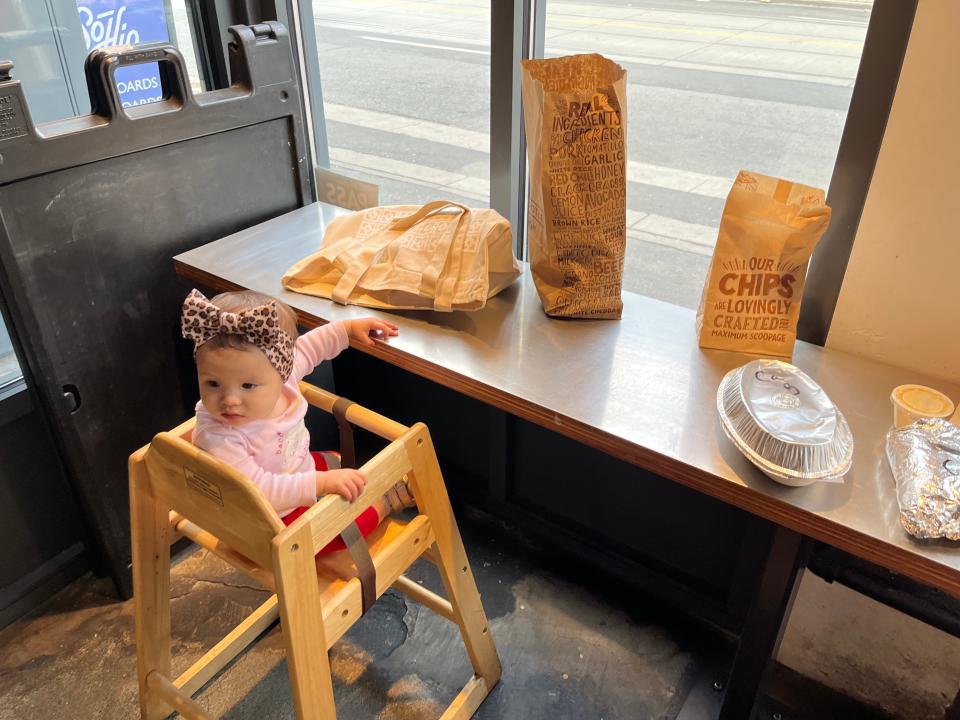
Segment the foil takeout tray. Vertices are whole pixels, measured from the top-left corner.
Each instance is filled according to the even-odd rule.
[[[795,366],[782,361],[763,359],[753,361],[728,373],[721,382],[717,392],[717,407],[724,432],[734,445],[756,466],[771,478],[790,486],[803,486],[818,481],[840,482],[852,464],[854,444],[853,437],[845,418],[818,384]]]
[[[944,538],[960,541],[960,428],[942,419],[921,419],[903,428],[893,428],[886,436],[886,452],[895,479],[901,524],[910,533],[919,538]]]

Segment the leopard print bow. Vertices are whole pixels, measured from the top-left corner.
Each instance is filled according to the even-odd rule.
[[[203,344],[219,334],[232,334],[240,336],[263,351],[267,358],[285,382],[292,370],[294,359],[294,339],[281,329],[276,305],[272,302],[236,313],[222,311],[195,288],[184,301],[181,318],[182,337],[194,341],[194,355]]]

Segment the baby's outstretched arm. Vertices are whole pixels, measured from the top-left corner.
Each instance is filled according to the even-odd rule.
[[[322,362],[333,358],[348,347],[349,343],[348,327],[346,322],[333,322],[309,331],[300,336],[296,341],[296,350],[294,362],[293,376],[298,381],[311,372]]]

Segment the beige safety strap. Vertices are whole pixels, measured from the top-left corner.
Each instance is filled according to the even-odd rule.
[[[362,614],[366,613],[376,600],[376,570],[367,544],[355,522],[351,523],[341,531],[340,535],[357,569],[362,591]],[[341,396],[334,404],[332,412],[337,422],[340,433],[341,468],[356,468],[356,457],[352,426],[346,417],[347,412],[354,402]]]

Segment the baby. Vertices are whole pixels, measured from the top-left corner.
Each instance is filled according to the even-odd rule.
[[[331,359],[347,348],[350,339],[373,346],[372,332],[385,337],[398,335],[397,325],[373,317],[334,322],[297,336],[296,314],[288,305],[267,295],[250,291],[222,293],[210,300],[194,289],[184,301],[181,320],[183,337],[193,341],[201,398],[196,407],[196,426],[193,437],[194,444],[243,472],[262,492],[288,526],[323,494],[335,493],[352,502],[359,496],[367,481],[359,470],[340,468],[337,454],[311,452],[304,420],[308,405],[297,383],[323,361]],[[406,486],[402,482],[358,516],[356,523],[366,537],[388,513],[413,503]],[[320,552],[325,553],[344,548],[339,537]]]

